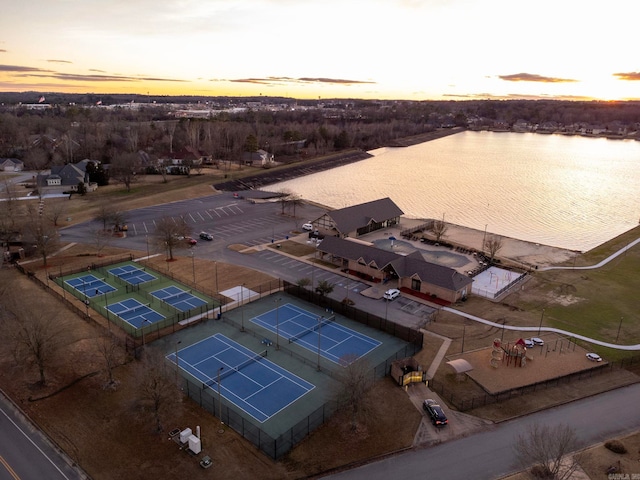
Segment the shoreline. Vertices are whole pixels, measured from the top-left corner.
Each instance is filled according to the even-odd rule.
[[[477,250],[482,251],[483,241],[486,237],[491,236],[499,237],[503,245],[495,257],[507,260],[528,268],[544,267],[564,263],[582,254],[583,252],[545,245],[487,232],[456,224],[445,222],[447,229],[442,238],[447,242]],[[422,224],[426,221],[401,217],[401,225],[403,229]]]

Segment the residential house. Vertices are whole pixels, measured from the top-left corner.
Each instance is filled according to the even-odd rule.
[[[244,152],[242,158],[244,164],[252,166],[260,166],[264,167],[273,166],[275,162],[274,154],[268,152],[262,149],[259,149],[255,152]]]
[[[60,166],[53,166],[48,174],[39,174],[36,179],[38,188],[40,195],[76,192],[80,183],[84,183],[85,191],[89,192],[97,189],[97,184],[89,181],[89,175],[86,170],[87,163],[92,163],[97,164],[98,162],[93,160],[85,159],[75,164],[67,164]]]
[[[20,160],[13,158],[0,158],[0,170],[6,172],[18,172],[24,170],[24,163]]]

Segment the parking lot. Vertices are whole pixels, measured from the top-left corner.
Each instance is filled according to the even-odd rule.
[[[386,288],[379,285],[370,285],[357,279],[344,276],[338,271],[323,268],[304,258],[294,258],[274,249],[262,247],[295,238],[304,243],[308,234],[303,228],[304,224],[322,215],[326,210],[314,205],[302,205],[296,208],[296,218],[287,214],[283,215],[281,205],[276,202],[258,202],[237,198],[231,192],[216,195],[132,210],[125,213],[128,230],[125,236],[114,238],[111,245],[149,253],[151,255],[166,255],[165,249],[157,246],[154,236],[155,222],[164,217],[186,220],[192,231],[192,236],[198,243],[190,249],[185,241],[184,249],[176,255],[192,255],[197,258],[234,264],[258,270],[294,283],[303,278],[309,278],[314,285],[323,280],[335,285],[330,297],[341,301],[346,298],[354,302],[358,308],[414,328],[424,323],[433,309],[423,304],[401,296],[393,302],[383,302],[382,296]],[[62,229],[62,237],[65,242],[94,243],[95,231],[101,228],[101,224],[95,220]],[[231,244],[256,248],[249,254],[230,249]],[[212,240],[206,240],[199,237],[200,232],[210,233]]]

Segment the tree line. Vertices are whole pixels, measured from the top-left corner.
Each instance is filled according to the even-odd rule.
[[[0,157],[21,159],[27,168],[36,171],[85,159],[96,160],[104,164],[116,163],[128,156],[140,157],[142,163],[188,149],[200,151],[219,166],[241,163],[245,152],[254,152],[260,149],[274,155],[279,162],[290,162],[355,148],[366,151],[392,144],[399,139],[426,133],[442,128],[467,125],[470,120],[485,122],[499,121],[511,125],[518,121],[533,123],[623,125],[635,131],[640,123],[640,102],[583,102],[514,100],[510,101],[373,101],[361,100],[309,101],[260,98],[260,105],[241,100],[212,103],[210,108],[244,105],[240,110],[217,110],[207,118],[175,118],[175,104],[142,104],[135,108],[103,108],[93,105],[57,104],[43,110],[30,110],[21,105],[0,105]]]

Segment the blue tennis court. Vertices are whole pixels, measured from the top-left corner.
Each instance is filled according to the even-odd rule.
[[[107,293],[116,290],[116,288],[107,283],[105,279],[99,278],[91,274],[78,277],[67,280],[64,282],[87,297],[92,297]]]
[[[165,357],[202,382],[204,390],[216,395],[220,392],[220,395],[240,408],[249,415],[262,423],[296,401],[316,387],[312,384],[266,359],[266,351],[258,354],[223,335],[218,333],[177,352]],[[219,383],[217,383],[219,371]]]
[[[145,323],[151,323],[159,321],[165,318],[165,317],[148,306],[143,304],[132,298],[130,298],[120,302],[109,304],[106,308],[112,313],[116,315],[133,326],[137,329],[145,325]]]
[[[136,285],[154,280],[157,278],[155,276],[134,265],[123,265],[123,266],[115,268],[108,270],[109,273],[119,278],[132,285]]]
[[[172,285],[172,286],[150,292],[152,296],[168,304],[174,308],[183,312],[199,307],[207,303],[207,302],[194,295],[188,291],[184,290]]]
[[[280,336],[313,352],[319,352],[325,358],[340,365],[347,361],[351,363],[379,346],[381,342],[337,323],[329,317],[318,316],[292,304],[288,303],[251,319],[252,322],[275,333],[278,331]]]

